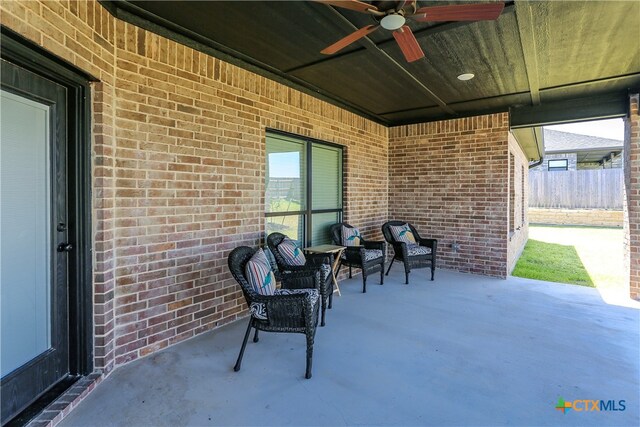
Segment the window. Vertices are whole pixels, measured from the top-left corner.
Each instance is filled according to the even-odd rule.
[[[548,170],[551,171],[567,171],[568,169],[568,160],[566,159],[556,159],[554,160],[549,160],[548,163]]]
[[[266,234],[279,231],[306,246],[332,243],[328,227],[342,220],[343,156],[341,147],[305,138],[286,135],[278,132],[268,131],[266,139],[266,185],[265,198]]]

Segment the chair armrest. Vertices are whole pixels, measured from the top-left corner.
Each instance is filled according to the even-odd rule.
[[[405,242],[401,242],[393,241],[392,244],[394,251],[395,254],[402,254],[402,258],[405,259],[407,258],[408,254],[407,244]]]
[[[285,264],[287,265],[278,264],[280,272],[281,275],[285,273],[286,272],[301,272],[309,270],[313,268],[308,265],[309,264],[301,265],[291,265]]]
[[[365,246],[361,245],[357,245],[355,246],[347,246],[344,252],[346,260],[349,262],[362,262],[365,257]]]
[[[307,296],[303,293],[295,293],[297,294],[279,295],[257,295],[252,298],[253,302],[263,303],[266,307],[268,315],[269,323],[274,323],[278,324],[287,322],[287,319],[295,320],[303,316],[310,322],[313,317],[313,312],[314,306],[311,305]]]
[[[321,272],[319,267],[317,268],[309,268],[305,270],[295,271],[289,271],[281,272],[281,285],[283,289],[306,289],[311,288],[320,289],[321,279]]]
[[[363,241],[363,242],[365,249],[376,249],[385,251],[384,250],[385,246],[385,242],[383,241]]]
[[[418,242],[420,244],[419,245],[428,247],[432,249],[434,252],[437,246],[437,239],[420,238]]]

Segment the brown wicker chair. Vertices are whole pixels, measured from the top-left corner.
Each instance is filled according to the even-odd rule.
[[[234,249],[228,256],[228,265],[233,276],[240,286],[250,310],[253,304],[261,304],[267,314],[266,319],[256,317],[252,312],[249,318],[249,322],[238,358],[234,368],[236,372],[240,370],[243,356],[251,329],[255,328],[254,342],[258,342],[258,331],[275,332],[301,333],[306,335],[307,346],[306,357],[306,379],[311,378],[314,339],[318,320],[319,305],[317,300],[314,302],[303,293],[280,295],[261,295],[255,292],[247,280],[245,274],[245,266],[257,250],[244,246]],[[319,271],[301,271],[290,274],[286,277],[282,277],[283,285],[297,277],[307,278],[316,285],[312,288],[318,289],[320,282]]]
[[[409,284],[409,274],[412,268],[422,268],[430,266],[431,270],[431,279],[433,282],[436,263],[437,240],[433,239],[421,238],[415,228],[410,224],[405,221],[389,221],[382,225],[382,231],[386,241],[392,245],[394,250],[394,256],[386,273],[388,275],[389,271],[395,260],[403,261],[405,272],[405,283]],[[416,240],[417,251],[413,248],[409,247],[406,243],[396,241],[390,229],[390,226],[399,226],[408,224]],[[429,249],[428,251],[419,249],[424,246]]]
[[[289,265],[282,256],[277,248],[287,236],[281,233],[273,232],[267,238],[267,244],[270,251],[274,257],[282,278],[291,273],[306,271],[320,271],[321,283],[320,288],[320,292],[322,299],[321,326],[325,326],[325,313],[327,308],[331,310],[333,295],[333,284],[330,269],[333,264],[333,259],[332,255],[326,254],[306,254],[305,257],[307,261],[305,265],[301,266]],[[313,287],[314,283],[309,280],[310,275],[305,276],[293,278],[287,281],[286,288],[293,289],[300,289]]]
[[[357,246],[347,246],[342,242],[342,227],[353,228],[352,226],[345,222],[332,225],[330,230],[333,242],[337,245],[346,246],[340,261],[338,272],[344,264],[349,267],[349,278],[352,278],[352,267],[360,268],[362,270],[363,288],[363,293],[366,293],[366,284],[367,276],[380,270],[380,285],[384,285],[384,267],[386,256],[386,243],[383,241],[370,241],[360,237],[361,245]],[[371,257],[372,251],[382,251],[382,257]]]

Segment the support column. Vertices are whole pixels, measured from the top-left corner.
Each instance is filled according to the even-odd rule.
[[[630,99],[629,117],[625,119],[624,171],[625,179],[624,202],[625,260],[625,268],[628,274],[629,291],[631,298],[640,300],[640,114],[639,110],[640,94],[631,94]]]

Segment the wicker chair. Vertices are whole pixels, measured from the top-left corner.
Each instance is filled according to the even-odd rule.
[[[247,304],[251,309],[252,304],[263,304],[267,315],[267,319],[261,319],[251,314],[240,352],[234,368],[236,372],[240,370],[243,356],[251,329],[255,328],[254,342],[258,342],[258,331],[301,333],[306,335],[307,346],[306,357],[306,379],[311,378],[314,337],[318,320],[318,312],[319,306],[318,302],[312,303],[308,297],[302,293],[282,295],[260,295],[256,293],[248,282],[245,275],[245,266],[257,250],[244,246],[233,249],[228,258],[228,266],[233,276],[240,286],[245,297]],[[317,289],[319,287],[320,279],[318,271],[295,272],[282,279],[283,283],[297,276],[305,277],[311,275],[310,280],[318,286],[312,286]]]
[[[342,227],[353,228],[352,226],[345,222],[332,225],[330,230],[333,242],[337,245],[346,246],[344,253],[340,260],[340,264],[338,272],[343,265],[349,266],[349,278],[352,278],[352,267],[360,268],[362,270],[363,288],[363,293],[366,293],[366,281],[368,275],[380,271],[380,285],[384,285],[384,265],[386,257],[386,243],[383,241],[368,241],[360,236],[361,245],[357,246],[347,246],[342,241]],[[382,256],[374,258],[367,256],[370,250],[378,250],[382,251]]]
[[[333,256],[329,254],[306,254],[305,257],[307,261],[305,265],[301,266],[289,265],[282,256],[277,248],[287,236],[281,233],[276,232],[270,234],[267,238],[267,244],[276,261],[280,274],[283,279],[283,287],[284,285],[284,278],[291,273],[306,271],[320,271],[321,282],[320,293],[322,299],[321,326],[325,326],[325,313],[327,308],[331,309],[333,296],[333,284],[330,269],[333,264]],[[286,281],[286,285],[288,289],[300,289],[313,287],[315,285],[309,279],[310,275],[293,277]]]
[[[386,241],[392,245],[394,250],[394,256],[386,273],[388,275],[389,271],[395,260],[403,262],[405,270],[405,283],[409,284],[409,274],[412,268],[421,268],[430,266],[431,270],[431,279],[433,282],[436,263],[437,239],[431,239],[421,238],[415,228],[410,224],[404,221],[389,221],[382,225],[382,231]],[[405,243],[396,241],[390,229],[391,226],[401,226],[405,224],[408,224],[415,238],[418,251],[414,250]],[[420,250],[420,247],[425,247],[430,249],[430,251]],[[416,255],[415,252],[421,252]]]

